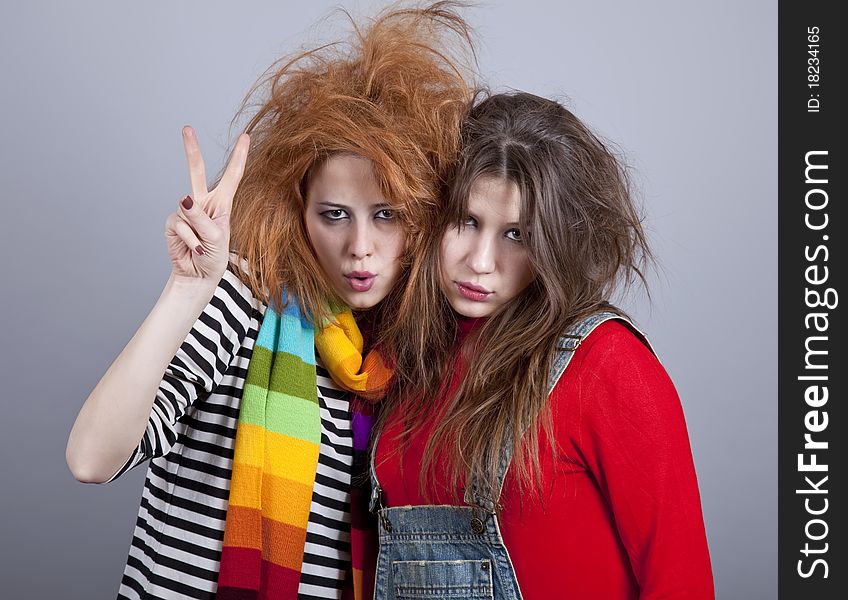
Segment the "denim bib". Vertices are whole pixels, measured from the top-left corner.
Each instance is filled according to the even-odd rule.
[[[375,582],[375,600],[423,600],[427,599],[472,600],[520,600],[522,596],[511,560],[502,538],[497,514],[498,499],[486,498],[473,483],[465,490],[465,506],[415,506],[385,507],[374,463],[376,440],[370,456],[370,475],[372,487],[370,510],[378,513],[379,545]],[[553,390],[582,340],[601,323],[611,319],[625,321],[650,349],[646,337],[627,319],[613,312],[602,312],[590,316],[571,328],[561,337],[549,377],[549,393]],[[512,449],[510,444],[502,444],[497,476],[499,494],[511,459]]]

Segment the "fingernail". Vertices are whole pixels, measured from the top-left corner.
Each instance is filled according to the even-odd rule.
[[[191,209],[193,205],[193,201],[191,197],[187,194],[184,199],[182,201],[182,205],[185,210],[187,210]]]
[[[204,250],[201,245],[198,245],[195,249],[195,250],[198,255],[202,255],[204,254]]]

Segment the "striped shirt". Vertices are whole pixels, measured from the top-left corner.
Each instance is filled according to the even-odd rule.
[[[215,598],[231,476],[233,452],[240,401],[250,359],[266,305],[228,268],[211,299],[166,370],[159,387],[144,436],[136,450],[112,479],[146,460],[150,460],[135,529],[118,597],[138,599]],[[298,597],[307,600],[315,598],[340,598],[350,569],[350,484],[353,458],[351,416],[348,395],[339,389],[319,361],[316,353],[318,396],[322,429],[319,459],[312,497]]]

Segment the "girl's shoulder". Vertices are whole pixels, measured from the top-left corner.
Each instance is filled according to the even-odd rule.
[[[646,352],[653,357],[653,351],[642,333],[622,319],[611,319],[602,323],[583,339],[575,354],[575,359],[578,354],[589,355],[623,353],[628,357],[636,355],[642,355]]]
[[[265,310],[265,304],[257,290],[253,289],[249,278],[251,271],[251,266],[247,260],[234,252],[230,252],[228,264],[220,283],[219,288],[223,286],[231,289],[231,295],[234,294],[241,300],[261,311]]]
[[[204,312],[209,314],[213,319],[220,320],[222,316],[226,321],[232,323],[249,321],[264,313],[267,304],[252,289],[247,276],[251,270],[248,264],[244,259],[239,259],[235,253],[230,253],[228,265],[217,285],[214,295]]]
[[[601,324],[581,342],[568,366],[553,389],[550,397],[554,411],[559,420],[573,424],[576,431],[581,431],[582,424],[590,423],[626,427],[638,426],[641,431],[662,430],[682,417],[681,404],[675,386],[663,366],[639,333],[623,322],[612,320]]]
[[[667,379],[667,374],[643,334],[623,320],[611,319],[599,325],[582,340],[561,380],[590,377],[593,379],[616,380],[626,375],[646,380]]]

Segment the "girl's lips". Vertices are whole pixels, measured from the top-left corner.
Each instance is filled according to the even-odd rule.
[[[367,292],[372,288],[376,276],[374,274],[366,272],[353,272],[345,275],[345,277],[351,289],[356,292]]]
[[[467,299],[474,301],[481,302],[486,300],[492,292],[488,291],[481,287],[465,282],[454,282],[460,294]]]

